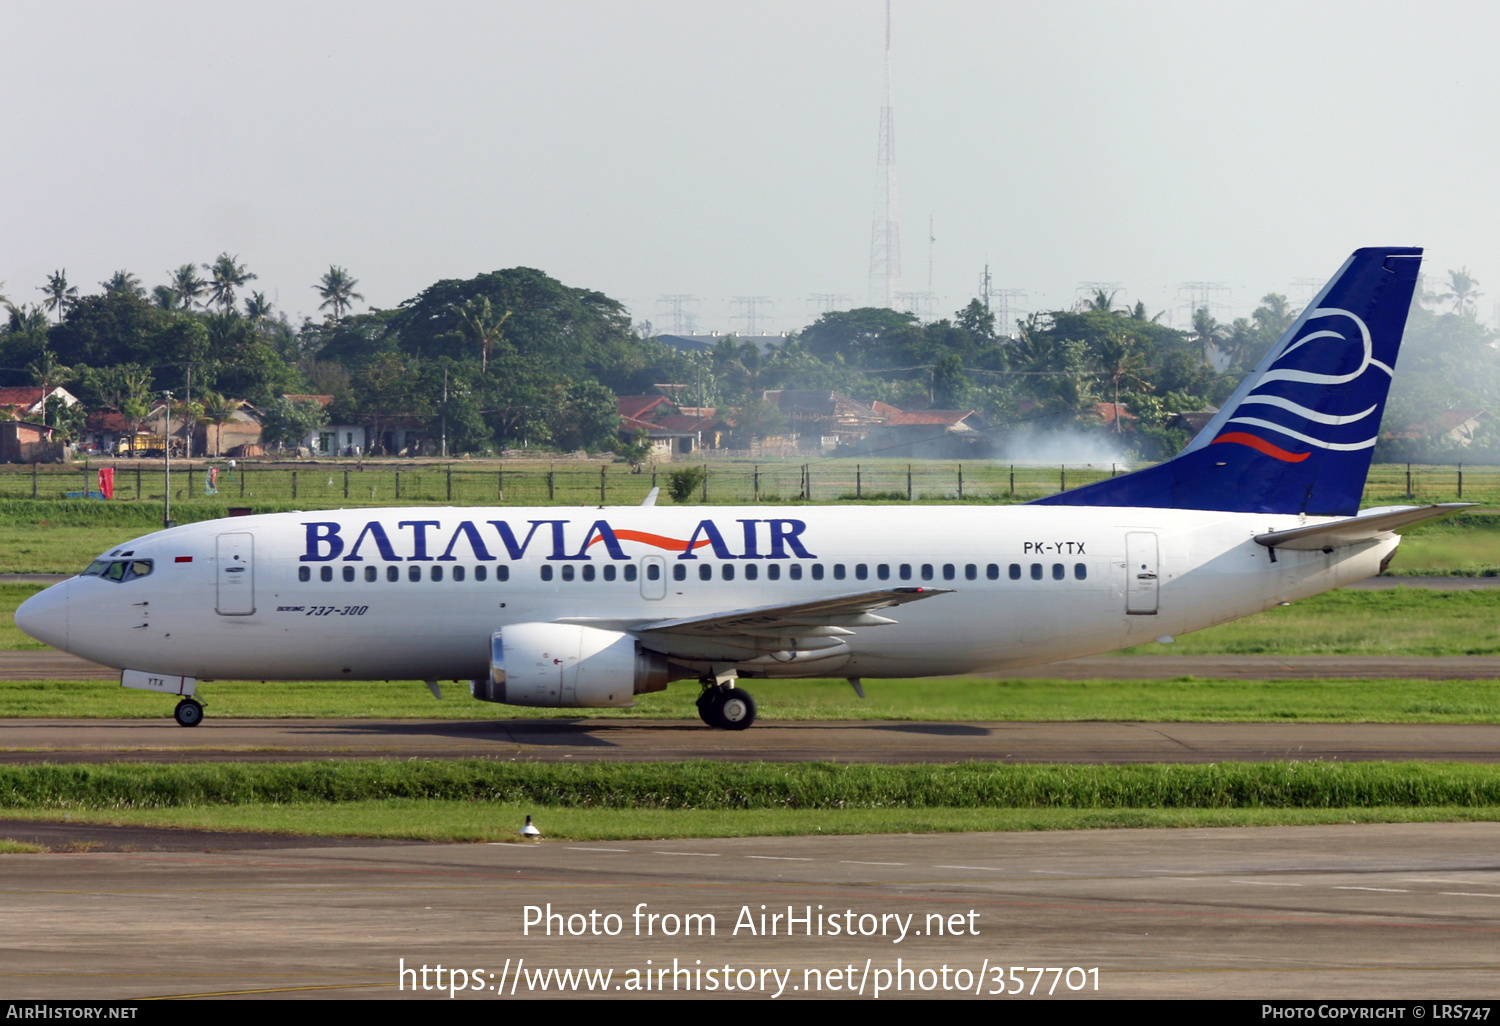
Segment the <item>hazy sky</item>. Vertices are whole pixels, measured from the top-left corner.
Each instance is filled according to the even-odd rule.
[[[843,293],[865,302],[883,84],[884,6],[881,0],[348,3],[0,2],[6,43],[0,74],[0,278],[13,301],[39,302],[45,274],[61,267],[86,293],[120,267],[158,285],[176,265],[236,253],[289,315],[317,313],[313,285],[331,263],[347,266],[371,306],[394,306],[436,280],[523,264],[625,301],[634,317],[665,325],[660,295],[695,294],[701,329],[735,330],[733,296],[771,296],[775,331],[800,327],[814,315],[810,293]],[[1491,3],[1049,2],[894,0],[896,133],[905,289],[936,292],[942,314],[976,296],[986,261],[998,288],[1027,289],[1031,309],[1071,305],[1080,281],[1115,281],[1152,311],[1180,305],[1179,282],[1226,282],[1224,317],[1246,314],[1261,294],[1331,274],[1357,245],[1426,245],[1430,280],[1465,265],[1480,279],[1486,316],[1500,291],[1495,245],[1500,6]]]

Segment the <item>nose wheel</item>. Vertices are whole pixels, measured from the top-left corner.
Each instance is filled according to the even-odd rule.
[[[719,729],[744,730],[753,724],[758,713],[754,699],[748,692],[736,687],[710,686],[704,689],[697,702],[697,708],[701,719],[708,725]]]
[[[203,706],[193,698],[184,698],[179,702],[174,711],[174,718],[179,725],[185,727],[191,727],[199,725],[202,721],[204,715]]]

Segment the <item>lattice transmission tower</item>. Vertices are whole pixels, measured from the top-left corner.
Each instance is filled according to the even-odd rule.
[[[890,0],[886,4],[885,65],[885,102],[881,110],[877,157],[877,180],[870,251],[869,274],[870,301],[873,306],[896,309],[902,281],[895,158],[891,41]]]

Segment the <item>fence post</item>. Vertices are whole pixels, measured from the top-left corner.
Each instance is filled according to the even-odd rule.
[[[856,499],[862,499],[862,473],[860,465],[856,465]]]
[[[759,473],[759,467],[755,464],[753,474],[753,501],[758,503],[760,498]]]
[[[89,483],[89,477],[87,465],[86,464],[82,471],[83,479],[83,497],[87,498],[90,492]]]
[[[33,464],[32,477],[32,494],[31,496],[34,501],[37,497],[37,489],[38,485],[37,470],[37,465],[35,461]]]
[[[1457,482],[1457,498],[1462,501],[1463,495],[1463,481],[1462,464],[1458,463]]]
[[[294,469],[292,472],[292,491],[291,496],[293,500],[296,500],[298,495],[298,472]]]
[[[549,471],[547,477],[549,501],[555,500],[555,485],[554,472],[549,466]]]
[[[1012,500],[1015,496],[1015,476],[1014,465],[1010,465],[1009,472],[1009,495]]]
[[[958,466],[957,476],[958,484],[958,497],[961,501],[964,497],[963,482],[963,475],[962,466],[961,462]]]
[[[349,488],[350,472],[346,469],[343,473],[343,496],[346,501],[349,497]]]
[[[446,469],[446,500],[451,503],[452,501],[452,468],[450,463]]]
[[[1060,491],[1066,491],[1066,475],[1065,464],[1060,466]]]
[[[504,502],[503,470],[497,470],[497,501]]]
[[[701,495],[701,501],[705,503],[708,501],[708,469],[706,465],[703,465],[703,473]]]
[[[601,506],[605,504],[606,500],[606,484],[607,464],[601,464],[600,471],[600,502]]]
[[[187,477],[187,497],[190,499],[194,497],[194,485],[193,472],[190,466],[186,466],[185,469]]]
[[[401,495],[400,485],[401,487],[401,474],[399,468],[395,472],[395,498],[399,499]]]
[[[136,498],[138,502],[142,497],[142,490],[141,469],[139,465],[136,466]]]
[[[241,466],[239,469],[239,495],[242,499],[245,494],[245,478],[248,472],[248,466]],[[139,491],[139,468],[137,468],[137,473],[138,493]]]
[[[1111,468],[1111,478],[1116,477],[1116,472],[1117,464],[1112,461]]]
[[[908,464],[907,475],[907,500],[910,502],[913,498],[912,473],[912,468],[911,464]]]
[[[1413,498],[1412,484],[1411,463],[1406,463],[1406,496],[1409,501]]]

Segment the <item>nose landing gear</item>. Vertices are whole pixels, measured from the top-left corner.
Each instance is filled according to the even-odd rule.
[[[203,705],[193,698],[184,698],[177,705],[174,711],[174,718],[179,725],[185,727],[191,727],[199,725],[202,721],[204,714]]]

